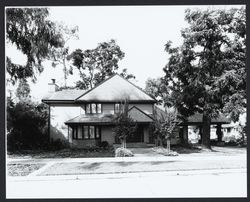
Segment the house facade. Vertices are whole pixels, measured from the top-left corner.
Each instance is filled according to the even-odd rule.
[[[128,114],[137,124],[137,131],[132,137],[128,138],[127,142],[136,143],[153,143],[152,135],[150,132],[150,124],[153,120],[152,118],[153,110],[156,100],[139,88],[119,75],[115,74],[95,87],[87,91],[81,90],[65,90],[57,91],[57,86],[54,81],[49,84],[49,94],[41,100],[49,106],[49,135],[51,140],[55,140],[59,139],[67,142],[73,147],[81,148],[87,146],[97,145],[99,142],[106,141],[111,145],[119,142],[113,131],[114,125],[114,117],[120,110],[122,106],[122,102],[126,99],[129,103],[129,109]]]

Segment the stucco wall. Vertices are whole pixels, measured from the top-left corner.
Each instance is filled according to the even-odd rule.
[[[81,111],[81,107],[79,106],[51,106],[50,109],[51,116],[50,121],[50,137],[54,139],[53,140],[59,139],[64,140],[68,140],[68,126],[65,125],[64,122],[68,121],[68,120],[80,115]]]
[[[94,139],[90,140],[73,140],[71,144],[71,147],[78,148],[82,148],[96,145],[96,140],[92,140]]]
[[[106,104],[102,104],[103,109],[103,113],[106,114],[114,114],[114,104],[104,103]]]
[[[135,106],[147,114],[152,114],[153,112],[153,105],[151,104],[130,104],[129,107],[130,108],[134,106]]]
[[[146,126],[144,126],[144,141],[145,143],[149,143],[149,128]]]
[[[115,143],[115,135],[112,131],[112,126],[102,126],[101,131],[101,141],[106,141],[110,144],[111,144]]]

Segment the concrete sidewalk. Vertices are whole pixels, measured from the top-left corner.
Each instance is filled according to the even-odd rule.
[[[154,171],[150,172],[146,172],[124,173],[120,173],[104,174],[72,175],[63,175],[43,176],[31,175],[19,177],[12,177],[8,176],[7,179],[9,182],[28,181],[46,181],[63,180],[61,181],[68,180],[79,180],[94,179],[92,180],[99,179],[117,179],[124,178],[145,177],[152,176],[161,177],[162,175],[169,176],[181,176],[200,175],[213,174],[215,175],[232,173],[242,173],[246,174],[247,172],[246,168],[240,168],[238,169],[214,169],[194,170],[196,169],[190,170],[183,170],[169,171],[165,171],[156,172]]]

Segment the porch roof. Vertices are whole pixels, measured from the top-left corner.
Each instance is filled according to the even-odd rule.
[[[201,113],[197,113],[189,117],[188,118],[187,122],[189,125],[202,124],[203,122],[203,115]],[[221,114],[216,118],[212,118],[211,120],[211,124],[229,124],[230,122],[229,118],[226,117],[222,114]],[[186,123],[183,123],[179,125],[185,124]]]
[[[110,114],[82,114],[78,116],[65,122],[66,125],[80,123],[84,124],[84,123],[88,124],[89,123],[98,123],[103,124],[112,123],[113,121],[114,115]]]

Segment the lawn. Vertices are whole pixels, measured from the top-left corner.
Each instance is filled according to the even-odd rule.
[[[114,153],[113,149],[97,149],[93,150],[87,149],[64,149],[55,151],[33,150],[26,150],[15,152],[8,152],[8,158],[31,158],[35,159],[52,158],[82,158],[101,157],[114,157]]]
[[[16,164],[12,163],[14,164],[9,164],[7,165],[8,173],[9,176],[26,176],[35,171],[39,169],[45,165],[44,163],[28,164],[29,163],[20,164],[22,163],[18,164]]]

